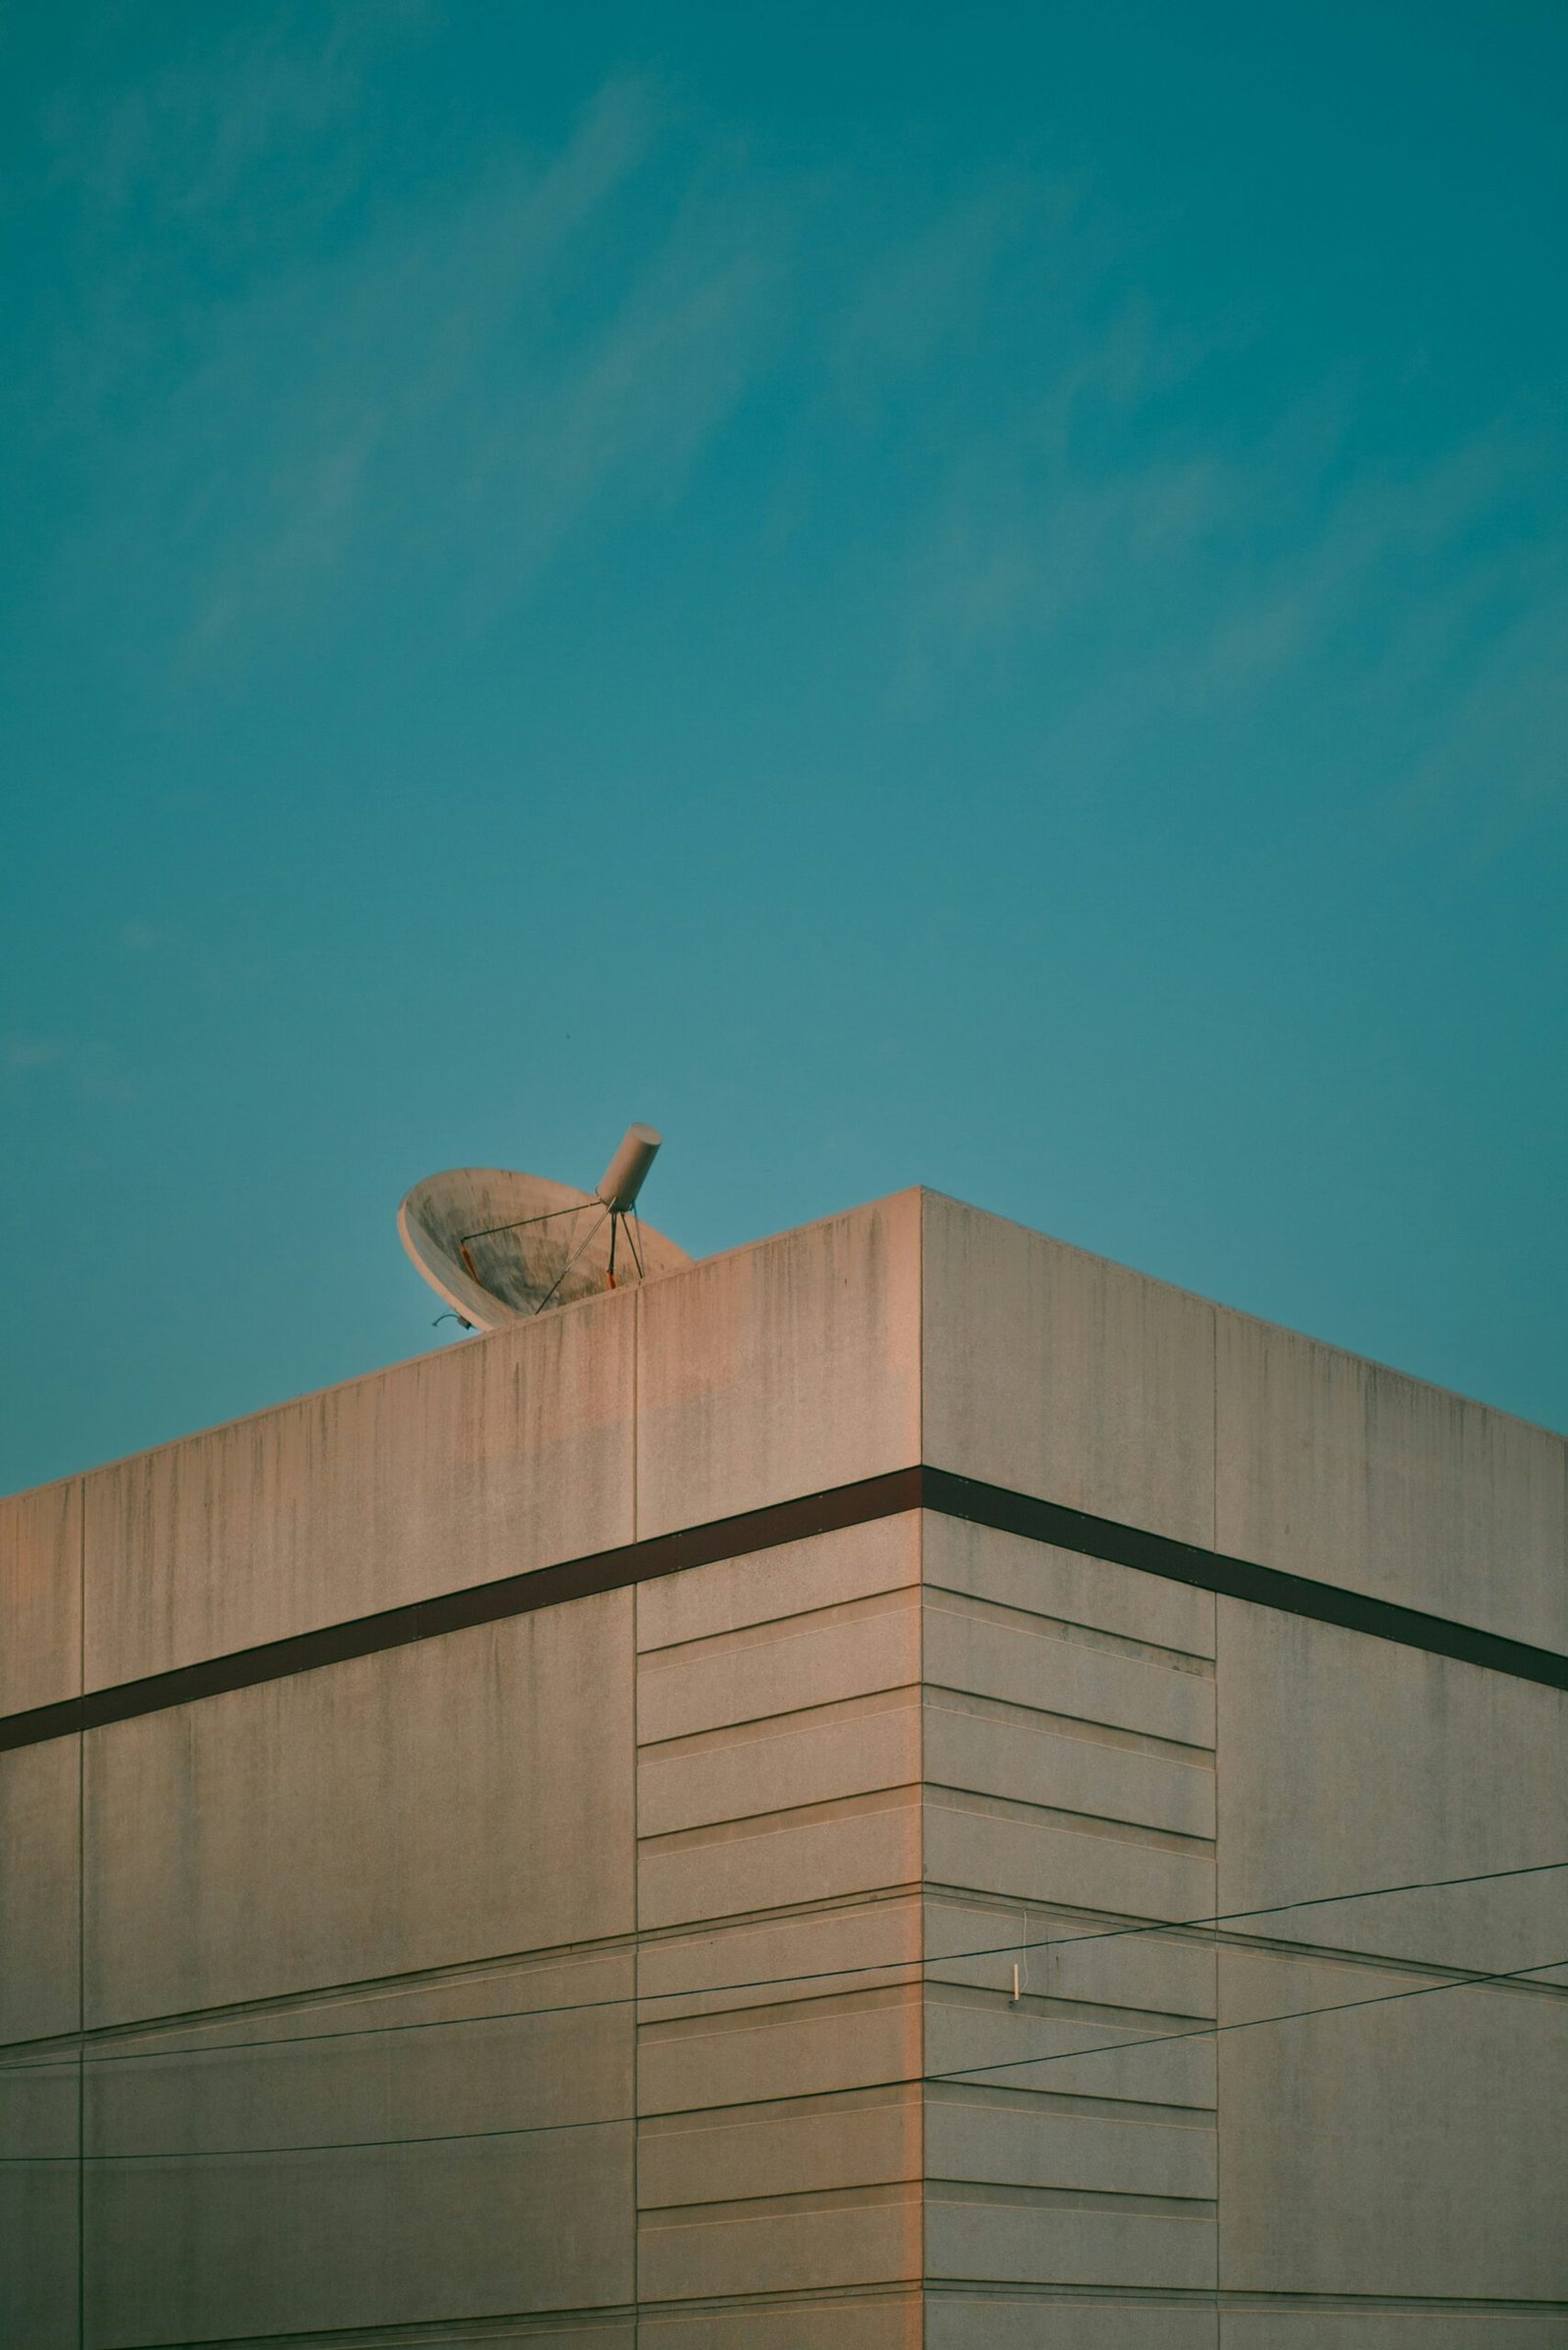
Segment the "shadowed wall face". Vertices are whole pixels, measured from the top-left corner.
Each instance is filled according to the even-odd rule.
[[[2,1753],[0,2334],[35,2350],[384,2338],[626,2350],[1316,2350],[1385,2338],[1399,2350],[1544,2349],[1568,2315],[1555,2117],[1567,2083],[1568,1968],[1525,1985],[1454,1983],[1568,1954],[1568,1873],[1370,1897],[1368,1890],[1568,1857],[1564,1689],[1310,1613],[1328,1586],[1516,1641],[1564,1644],[1564,1447],[1555,1440],[934,1197],[910,1194],[0,1506],[6,1718],[93,1692],[92,1727],[22,1726]],[[142,1678],[354,1620],[358,1652],[251,1667],[248,1683],[135,1706]],[[1053,1503],[1104,1538],[1164,1537],[1163,1573],[955,1513],[959,1478],[1002,1520]],[[377,1614],[474,1588],[508,1593],[494,1620],[376,1641]],[[1213,1556],[1303,1578],[1297,1612],[1194,1582]],[[529,1581],[605,1552],[612,1586],[535,1605]],[[668,1538],[703,1529],[703,1563],[668,1570]]]

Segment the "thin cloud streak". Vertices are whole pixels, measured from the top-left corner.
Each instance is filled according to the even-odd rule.
[[[135,330],[118,335],[123,287],[106,270],[100,322],[124,365],[96,385],[96,426],[113,455],[116,521],[87,527],[70,555],[78,601],[149,574],[130,631],[140,660],[175,693],[222,685],[324,630],[382,579],[448,572],[467,624],[481,628],[533,588],[575,541],[677,509],[694,472],[753,397],[781,399],[794,419],[780,446],[790,513],[774,542],[810,522],[813,449],[870,434],[896,450],[919,420],[907,507],[866,558],[887,709],[906,719],[1059,661],[1064,682],[1042,717],[1041,760],[1087,732],[1117,741],[1174,711],[1190,724],[1302,696],[1326,660],[1357,736],[1397,760],[1361,794],[1394,827],[1439,823],[1502,841],[1562,804],[1548,679],[1562,633],[1565,586],[1540,555],[1565,466],[1561,438],[1498,421],[1400,471],[1347,463],[1351,397],[1343,385],[1306,386],[1265,431],[1194,422],[1192,388],[1243,359],[1255,318],[1176,318],[1126,279],[1088,184],[1010,161],[931,205],[842,170],[829,184],[762,163],[647,76],[604,84],[556,153],[479,154],[466,181],[369,215],[326,251],[253,269],[209,303],[181,373],[161,381]],[[332,149],[334,171],[369,168],[335,128],[360,104],[378,50],[423,37],[418,8],[399,12],[373,40],[337,16],[312,50],[276,28],[122,102],[84,182],[105,220],[136,209],[178,223],[244,209],[248,192]],[[1033,318],[1004,405],[984,412],[966,398],[966,353],[1002,319]],[[1492,709],[1507,745],[1508,775],[1485,774]],[[93,151],[91,123],[68,125],[72,150]],[[232,82],[245,96],[231,120],[220,101]]]
[[[539,167],[497,163],[438,214],[392,220],[328,263],[304,267],[216,310],[202,361],[121,444],[119,468],[138,490],[116,546],[90,540],[74,549],[77,575],[118,576],[148,546],[169,546],[172,675],[184,682],[208,661],[252,658],[280,632],[329,619],[328,601],[368,565],[465,559],[494,604],[534,579],[568,535],[613,495],[620,511],[670,502],[692,463],[776,353],[784,297],[789,221],[770,194],[699,164],[693,193],[657,191],[628,263],[626,195],[668,128],[650,85],[620,82],[603,89],[563,153]]]

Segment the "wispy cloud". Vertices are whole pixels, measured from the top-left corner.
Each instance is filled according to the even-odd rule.
[[[42,1082],[57,1096],[63,1087],[67,1096],[86,1105],[124,1102],[134,1099],[136,1088],[116,1054],[101,1041],[82,1042],[64,1036],[14,1033],[0,1039],[0,1075],[11,1081],[19,1094]]]
[[[226,242],[254,230],[256,180],[266,178],[270,197],[292,191],[322,211],[352,184],[354,141],[338,139],[344,171],[322,176],[322,142],[350,121],[377,65],[435,28],[435,13],[425,0],[380,0],[372,11],[327,2],[321,6],[292,5],[213,22],[210,39],[172,63],[147,70],[138,11],[109,10],[143,68],[102,96],[86,85],[56,101],[50,115],[58,183],[75,190],[101,216],[125,216],[204,229]]]
[[[118,576],[141,550],[166,549],[175,607],[162,616],[178,665],[247,657],[258,640],[323,619],[350,573],[464,559],[469,592],[492,599],[525,584],[609,498],[622,511],[670,501],[694,460],[766,367],[787,309],[788,207],[720,152],[682,147],[657,87],[635,79],[606,86],[559,154],[482,159],[466,185],[379,217],[366,231],[208,306],[200,354],[155,402],[145,386],[118,385],[102,406],[131,409],[131,429],[115,436],[127,487],[120,547],[78,546],[84,571]]]
[[[1190,726],[1236,722],[1307,697],[1338,713],[1345,737],[1336,783],[1348,778],[1368,817],[1400,831],[1459,827],[1473,861],[1483,839],[1502,844],[1546,810],[1568,811],[1568,769],[1560,750],[1568,578],[1553,521],[1568,465],[1563,439],[1499,417],[1455,444],[1398,463],[1353,458],[1346,404],[1317,394],[1245,437],[1213,423],[1171,429],[1167,395],[1204,357],[1189,327],[1167,353],[1153,314],[1141,308],[1070,350],[1031,410],[954,457],[925,506],[911,517],[903,563],[909,606],[900,697],[915,707],[1034,662],[1056,676],[1056,733],[1123,742],[1139,724],[1152,739],[1174,713]]]
[[[1487,594],[1491,552],[1475,555],[1470,543],[1529,480],[1540,455],[1498,428],[1401,475],[1364,475],[1338,491],[1319,519],[1249,572],[1245,608],[1217,618],[1206,648],[1204,677],[1217,691],[1249,691],[1350,627],[1364,624],[1391,570],[1414,563],[1442,583],[1437,594],[1470,606]],[[1262,450],[1254,464],[1249,498],[1262,514],[1277,510],[1282,485],[1271,450]],[[1374,639],[1380,650],[1390,635],[1395,613],[1385,601]],[[1424,625],[1430,626],[1430,608],[1423,596]]]
[[[1171,711],[1194,727],[1310,696],[1329,662],[1352,763],[1385,762],[1363,795],[1392,827],[1452,822],[1476,795],[1526,819],[1560,801],[1550,687],[1568,586],[1544,554],[1568,461],[1561,434],[1484,419],[1418,457],[1357,448],[1353,384],[1295,384],[1274,416],[1254,395],[1227,409],[1226,385],[1245,377],[1257,317],[1186,315],[1140,283],[1085,184],[1015,157],[932,193],[883,160],[818,180],[759,154],[652,76],[609,80],[553,148],[495,134],[427,182],[379,173],[372,92],[379,67],[438,22],[417,6],[286,11],[221,28],[203,57],[57,123],[61,172],[80,196],[90,320],[50,347],[49,424],[90,448],[105,492],[70,553],[78,599],[139,591],[115,616],[137,663],[178,691],[320,637],[387,582],[440,577],[475,619],[529,592],[575,542],[675,507],[726,431],[763,392],[794,416],[756,503],[798,532],[829,471],[842,483],[859,447],[906,452],[907,500],[855,555],[872,591],[892,702],[921,710],[1030,672],[1052,677],[1043,727],[1157,728]]]
[[[71,1048],[65,1039],[53,1036],[10,1035],[0,1041],[0,1064],[10,1073],[20,1075],[57,1066],[68,1057]]]
[[[961,190],[911,231],[906,223],[869,243],[846,290],[842,311],[828,331],[829,363],[839,389],[854,401],[879,405],[906,390],[909,377],[979,330],[992,293],[998,260],[1023,237],[1034,243],[1060,233],[1073,215],[1079,191],[1019,168],[994,174],[977,187]]]

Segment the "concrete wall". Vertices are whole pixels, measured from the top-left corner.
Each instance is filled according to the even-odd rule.
[[[1567,1697],[1554,1689],[931,1512],[909,1511],[0,1753],[0,2337],[44,2350],[204,2342],[682,2350],[1535,2350],[1568,2341],[1563,2144],[1568,1970],[1530,1985],[1451,1988],[1454,1976],[1568,1954],[1568,1874],[1347,1902],[1332,1895],[1568,1856]],[[0,1505],[0,1713],[14,1711],[927,1462],[1004,1489],[1548,1646],[1568,1647],[1567,1447],[1557,1439],[929,1195],[909,1194]],[[1424,1996],[1286,2023],[1265,2020],[1394,1991]]]
[[[1127,1933],[1129,1924],[1211,1917],[1215,1906],[1214,1602],[1211,1596],[1004,1534],[927,1515],[923,1542],[927,1925],[926,2270],[943,2343],[988,2345],[1004,2322],[1019,2342],[1057,2339],[1036,2297],[1067,2287],[1136,2295],[1139,2317],[1115,2340],[1152,2344],[1210,2340],[1216,2251],[1216,2097],[1214,2042],[1200,2033],[1217,2013],[1213,1935]]]
[[[1568,2085],[1568,1968],[1527,1983],[1441,1990],[1456,1971],[1503,1972],[1568,1953],[1568,1873],[1298,1908],[1257,1922],[1274,1947],[1221,1951],[1220,2017],[1230,2023],[1413,1991],[1417,1997],[1229,2034],[1219,2042],[1222,2121],[1222,2281],[1234,2291],[1418,2298],[1464,2311],[1473,2341],[1514,2341],[1512,2303],[1568,2302],[1564,2101]],[[1568,1694],[1225,1600],[1220,1606],[1220,1908],[1228,1910],[1568,1857]],[[1260,2332],[1237,2322],[1239,2342],[1357,2339],[1339,2331]]]
[[[917,1545],[887,1525],[307,1671],[0,1754],[0,2341],[35,2350],[228,2340],[469,2339],[630,2344],[643,2266],[646,2340],[716,2350],[737,2339],[840,2342],[850,2300],[859,2341],[903,2347],[918,2318],[918,1998],[851,1977],[815,1999],[813,1973],[918,1951]],[[594,1300],[0,1505],[0,1712],[16,1712],[885,1471],[918,1458],[919,1201],[913,1195],[707,1264],[671,1283]],[[741,1992],[704,1986],[801,1971],[807,1984]],[[859,1715],[875,1718],[873,1769],[854,1751]]]
[[[1568,2343],[1568,1969],[1523,1985],[1453,1989],[1287,2024],[1261,2020],[1568,1955],[1568,1873],[1290,1909],[1198,1935],[1145,1933],[1073,1944],[1065,1936],[1568,1858],[1568,1695],[1524,1680],[948,1521],[928,1520],[924,1564],[929,1948],[1053,1936],[1010,2000],[1012,1951],[937,1969],[927,2014],[929,2070],[1043,2049],[1050,2064],[977,2076],[997,2105],[977,2112],[969,2084],[927,2089],[927,2342],[934,2349],[1447,2350]],[[1129,1525],[1547,1647],[1568,1649],[1568,1446],[1557,1437],[934,1197],[926,1199],[923,1290],[923,1457],[936,1465]],[[1234,2030],[1115,2055],[1120,2037],[1184,2032],[1205,2015]]]
[[[923,1457],[936,1466],[1527,1641],[1568,1650],[1568,1447],[1563,1438],[1315,1341],[1237,1313],[936,1195],[923,1195]]]
[[[79,2019],[80,1740],[67,1738],[0,1754],[0,2053],[20,2042],[57,2051],[38,2071],[0,2068],[0,2340],[37,2341],[43,2350],[76,2343],[79,2101],[74,2051]],[[0,1710],[12,1712],[75,1696],[80,1690],[81,1484],[75,1480],[0,1502]]]
[[[630,2008],[597,2006],[633,1988],[632,1595],[618,1592],[173,1709],[91,1734],[86,1754],[85,2007],[93,2042],[84,2120],[84,2332],[94,2345],[198,2341],[625,2302],[631,2297],[632,2032]]]
[[[920,2090],[919,1521],[913,1513],[647,1584],[637,1591],[639,1912],[638,2277],[644,2340],[664,2350],[728,2350],[776,2342],[781,2350],[835,2350],[918,2341],[920,2252]]]

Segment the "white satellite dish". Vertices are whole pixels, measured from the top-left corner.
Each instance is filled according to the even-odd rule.
[[[465,1168],[432,1175],[411,1189],[398,1209],[399,1237],[417,1270],[465,1325],[484,1331],[632,1282],[678,1269],[693,1261],[680,1248],[639,1222],[635,1201],[662,1138],[649,1126],[632,1125],[594,1193],[540,1177],[498,1169]]]

